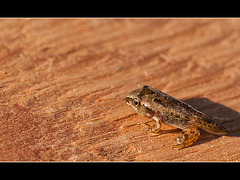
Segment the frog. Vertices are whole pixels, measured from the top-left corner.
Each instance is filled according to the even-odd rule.
[[[126,97],[126,103],[136,111],[140,115],[144,117],[151,118],[157,123],[153,127],[145,123],[140,124],[145,128],[144,130],[148,131],[154,134],[161,134],[162,123],[167,124],[171,126],[182,130],[178,137],[174,140],[177,142],[170,147],[174,148],[178,150],[191,146],[199,137],[201,129],[209,133],[220,135],[229,134],[229,131],[219,123],[200,111],[185,102],[171,96],[159,90],[152,88],[148,85],[144,85],[139,88],[129,93]]]

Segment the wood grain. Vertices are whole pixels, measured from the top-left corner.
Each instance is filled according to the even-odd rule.
[[[0,19],[0,150],[0,161],[7,161],[240,161],[240,104],[240,19]],[[210,116],[215,118],[231,132],[229,136],[221,136],[213,135],[202,131],[199,140],[192,146],[179,151],[170,147],[181,131],[165,125],[162,135],[153,135],[142,130],[141,123],[154,121],[138,116],[125,102],[125,97],[128,93],[144,84],[160,90],[185,101]]]

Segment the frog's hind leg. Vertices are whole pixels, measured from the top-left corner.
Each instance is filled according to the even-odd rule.
[[[183,130],[180,134],[176,140],[177,142],[177,144],[172,146],[173,148],[177,148],[178,150],[182,149],[191,145],[197,140],[200,135],[200,131],[198,130],[196,126],[188,126],[187,128],[183,129]]]

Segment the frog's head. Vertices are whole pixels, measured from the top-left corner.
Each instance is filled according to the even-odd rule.
[[[142,116],[148,117],[152,117],[153,116],[155,112],[149,107],[148,103],[148,99],[149,95],[150,95],[154,94],[154,90],[150,87],[146,85],[145,85],[140,88],[133,91],[126,96],[126,100],[127,104],[133,108],[136,112]]]

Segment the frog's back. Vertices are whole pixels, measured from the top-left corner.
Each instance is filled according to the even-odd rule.
[[[187,125],[194,125],[206,131],[207,132],[214,134],[228,134],[228,130],[223,127],[220,123],[218,123],[203,113],[194,108],[186,103],[179,100],[178,100],[179,101],[178,103],[180,107],[177,108],[180,114],[184,114],[185,116],[185,120],[187,123]]]
[[[203,113],[194,108],[186,103],[181,101],[182,105],[183,103],[182,108],[187,109],[184,111],[188,113],[186,114],[189,114],[189,120],[190,118],[189,124],[191,124],[197,126],[197,127],[202,129],[206,131],[207,132],[214,134],[227,134],[229,133],[227,129],[226,129],[219,123],[218,123],[211,118],[207,116]]]
[[[162,117],[164,122],[173,126],[183,129],[190,125],[193,125],[206,131],[207,132],[215,134],[228,134],[228,130],[223,127],[223,126],[207,116],[203,113],[197,110],[190,105],[182,101],[168,95],[160,91],[159,90],[159,95],[157,99],[154,100],[160,104],[165,107],[164,108],[162,115],[164,116]]]
[[[192,124],[206,131],[207,132],[214,134],[227,134],[229,133],[227,129],[223,127],[220,123],[218,123],[212,119],[203,114],[202,116],[196,117],[193,119]]]

